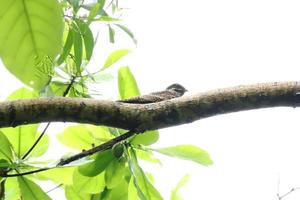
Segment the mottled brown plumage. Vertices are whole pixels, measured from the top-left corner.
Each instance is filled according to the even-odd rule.
[[[182,96],[187,90],[182,86],[179,84],[172,84],[163,91],[151,93],[149,94],[131,98],[117,101],[120,102],[125,103],[140,104],[145,104],[158,102],[175,98]]]

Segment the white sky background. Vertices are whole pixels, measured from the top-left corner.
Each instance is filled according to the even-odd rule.
[[[138,81],[142,94],[163,89],[167,86],[175,82],[182,84],[192,93],[230,86],[260,82],[294,80],[300,80],[300,2],[288,0],[254,0],[250,1],[218,0],[203,1],[195,0],[176,1],[172,0],[161,1],[157,0],[141,1],[127,1],[126,5],[129,9],[124,12],[124,22],[134,33],[138,40],[138,45],[131,56],[124,62],[130,66]],[[210,200],[223,199],[240,200],[266,199],[277,200],[276,195],[278,191],[278,180],[280,180],[279,191],[281,195],[293,188],[300,186],[300,132],[299,128],[300,110],[291,108],[272,108],[224,115],[198,121],[191,124],[160,130],[161,136],[156,146],[162,147],[180,144],[194,144],[207,150],[214,161],[214,165],[210,167],[205,167],[189,162],[162,156],[164,166],[150,166],[146,165],[147,169],[155,174],[156,184],[167,200],[171,190],[182,176],[187,173],[191,174],[191,178],[187,185],[182,189],[182,196],[188,200],[196,200],[201,199]],[[1,72],[0,81],[0,93],[1,97],[5,96],[11,87],[17,87],[15,79],[10,77],[0,68]],[[122,48],[133,47],[128,38],[125,36],[116,41]],[[300,198],[300,190],[283,199],[292,200]],[[103,58],[98,59],[94,54],[94,63],[103,63]],[[55,147],[56,156],[60,156],[62,152]],[[107,50],[98,45],[99,52]],[[55,194],[53,199],[60,199]]]

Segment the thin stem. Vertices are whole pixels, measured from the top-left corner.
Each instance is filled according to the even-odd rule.
[[[53,191],[62,186],[64,185],[62,183],[58,185],[51,189],[46,192],[47,193],[49,193]]]
[[[129,138],[133,136],[138,133],[135,131],[129,131],[125,133],[112,139],[107,142],[101,144],[88,150],[82,152],[69,157],[69,158],[63,159],[56,165],[58,166],[62,166],[70,163],[76,160],[80,159],[98,152],[104,151],[111,148],[116,144]]]
[[[40,169],[34,170],[26,172],[23,172],[21,173],[17,171],[17,173],[13,174],[8,174],[0,175],[0,177],[15,177],[27,175],[33,174],[39,172],[45,171],[53,168],[42,168]]]
[[[291,190],[284,194],[280,196],[281,195],[277,194],[279,200],[281,200],[293,192],[300,189],[300,187],[294,187],[296,188],[292,188]]]
[[[23,160],[30,154],[42,138],[47,130],[51,123],[52,122],[48,122],[46,126],[40,135],[34,143],[30,148],[22,157]],[[71,82],[70,83],[66,89],[63,94],[63,97],[67,96],[67,95],[69,92],[74,82],[75,82],[76,76],[72,76]]]

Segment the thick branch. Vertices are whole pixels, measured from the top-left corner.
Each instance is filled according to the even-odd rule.
[[[75,122],[103,125],[131,130],[152,130],[182,124],[209,117],[220,114],[252,109],[283,106],[298,107],[300,102],[300,82],[277,82],[273,83],[268,83],[234,87],[206,92],[152,104],[130,104],[101,100],[77,98],[65,98],[61,97],[11,101],[0,103],[0,127],[16,126],[26,124],[52,121]]]

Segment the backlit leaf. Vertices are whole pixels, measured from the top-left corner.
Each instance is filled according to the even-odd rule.
[[[163,199],[160,194],[156,189],[151,183],[141,168],[138,164],[138,162],[134,152],[132,149],[129,149],[130,158],[128,162],[129,163],[129,167],[132,175],[134,184],[137,190],[137,193],[140,199],[143,200],[161,200]]]
[[[157,149],[153,149],[158,152],[166,155],[183,159],[193,161],[195,162],[206,166],[214,164],[210,157],[208,153],[204,150],[196,146],[190,145],[179,145],[177,146],[169,147]]]
[[[111,150],[108,150],[104,151],[99,153],[98,152],[94,161],[78,167],[78,171],[85,176],[87,176],[91,177],[96,176],[104,171],[106,168],[115,158],[113,155]]]
[[[30,180],[24,177],[17,177],[18,181],[20,189],[20,190],[22,197],[23,200],[51,200],[51,199],[37,184]]]
[[[113,51],[108,57],[106,60],[104,65],[102,69],[100,70],[103,70],[111,66],[118,61],[123,57],[129,54],[131,51],[127,49],[120,49]]]
[[[53,72],[53,61],[60,51],[62,46],[63,24],[62,10],[57,0],[32,0],[28,1],[10,0],[0,0],[0,56],[6,68],[19,79],[24,83],[36,89],[41,89],[44,85],[48,83]]]

